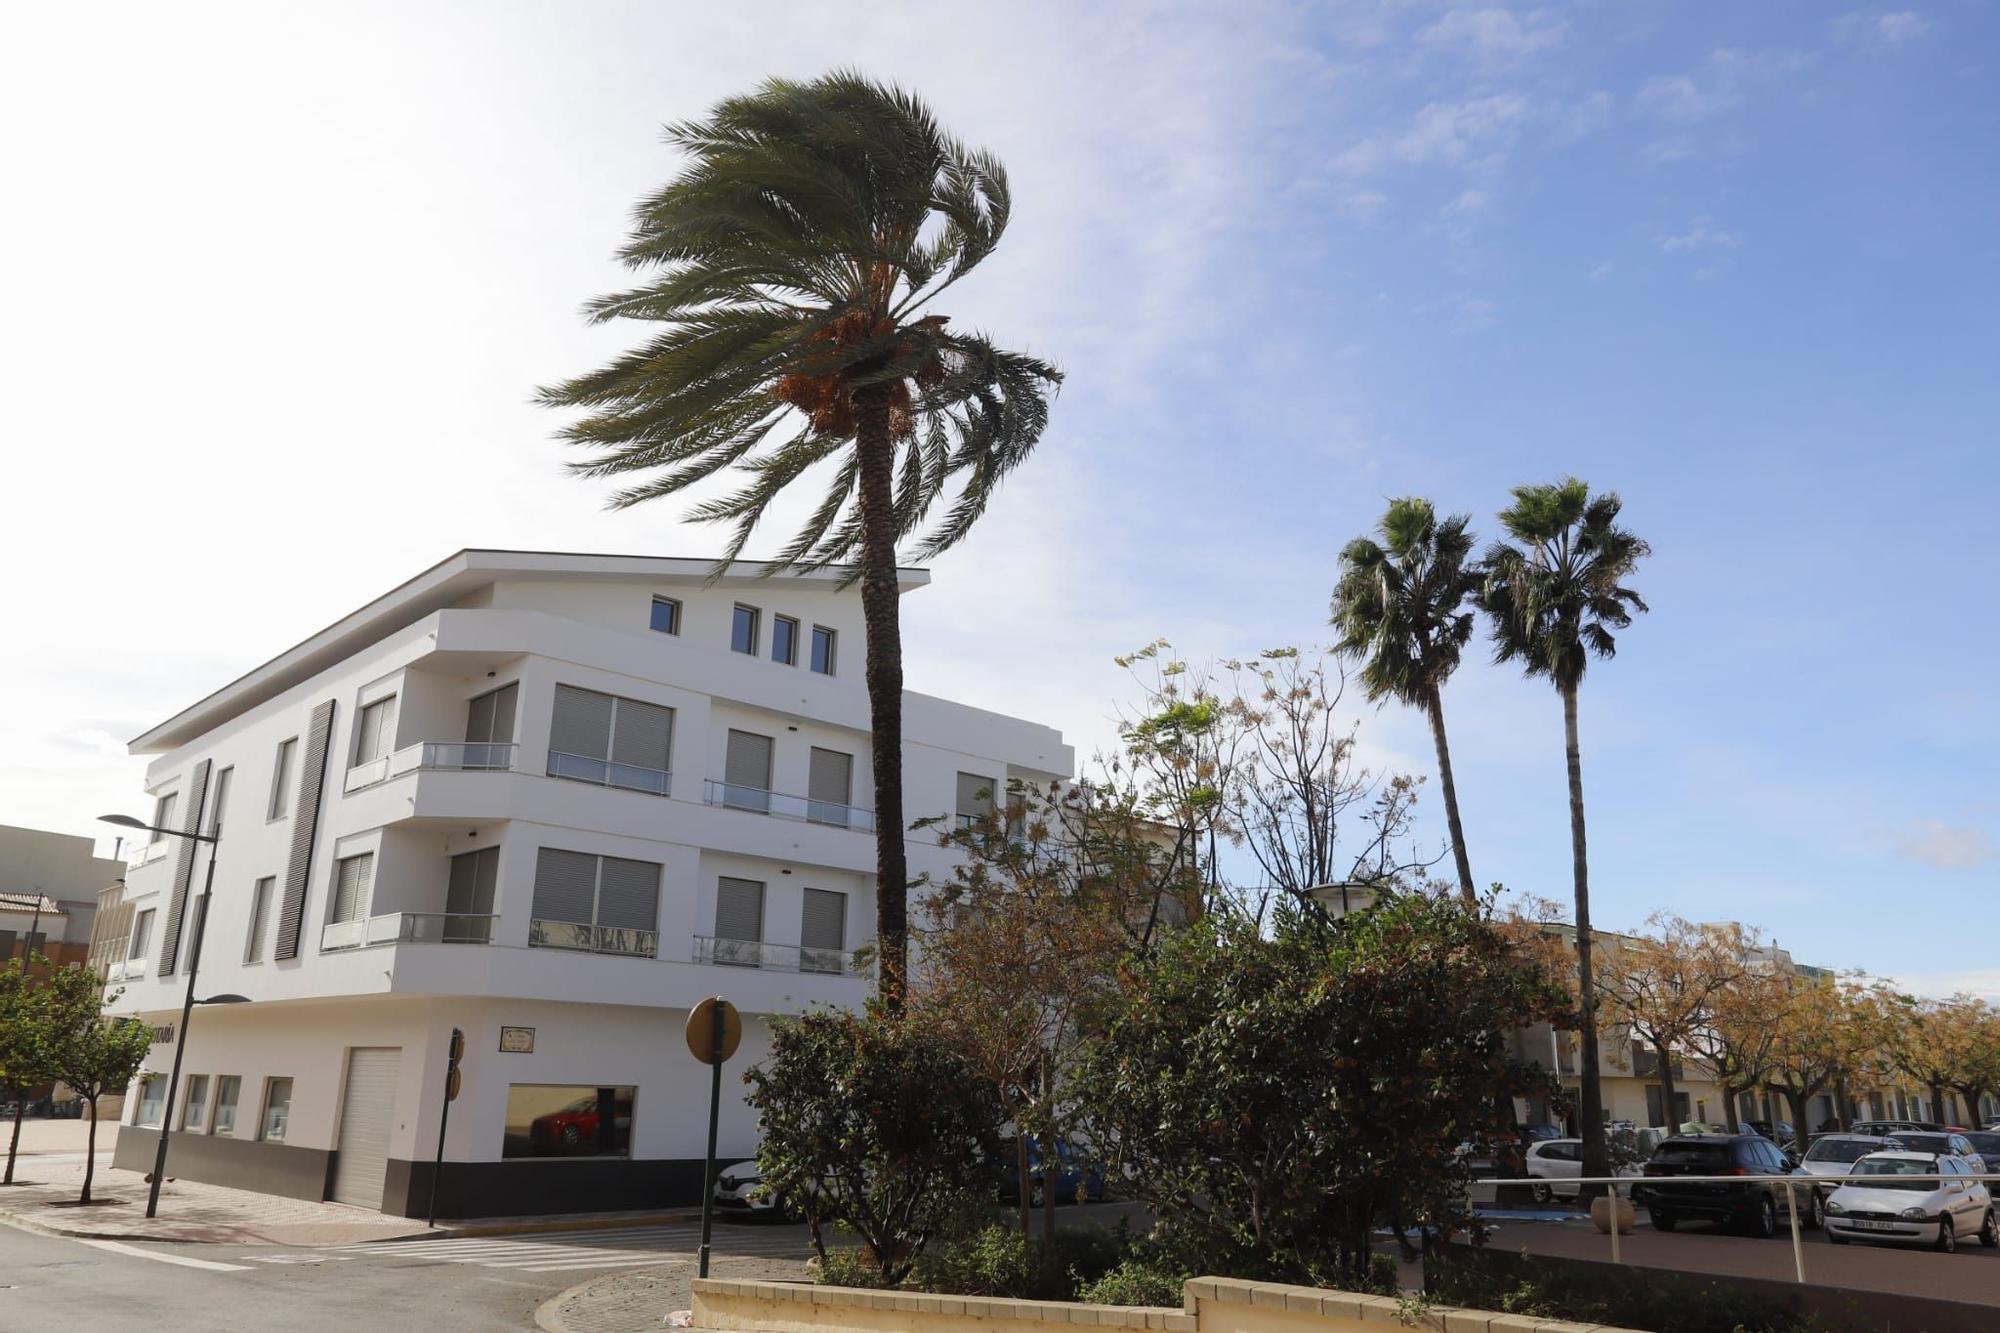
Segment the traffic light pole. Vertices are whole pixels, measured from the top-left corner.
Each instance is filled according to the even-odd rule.
[[[437,1147],[434,1161],[426,1226],[434,1228],[442,1162],[450,1105],[458,1094],[460,1083],[459,1064],[464,1048],[464,1038],[461,1030],[454,1027],[449,1048],[445,1086],[445,1095],[441,1109]]]

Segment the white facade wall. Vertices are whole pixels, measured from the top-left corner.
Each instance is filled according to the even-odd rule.
[[[697,938],[715,934],[717,879],[731,875],[765,882],[764,943],[797,946],[806,887],[846,893],[846,950],[873,939],[874,838],[866,831],[708,804],[705,783],[720,780],[731,726],[774,738],[772,791],[803,798],[814,745],[853,755],[853,806],[872,808],[860,595],[821,578],[707,581],[693,562],[466,552],[134,742],[149,753],[148,798],[179,790],[186,820],[196,764],[232,770],[197,992],[244,994],[252,1004],[197,1010],[183,1073],[241,1076],[238,1136],[253,1135],[265,1078],[296,1079],[288,1147],[333,1152],[347,1049],[397,1046],[403,1055],[390,1158],[426,1162],[434,1149],[444,1044],[454,1024],[466,1030],[465,1093],[453,1108],[447,1162],[499,1163],[509,1082],[637,1085],[631,1159],[686,1159],[701,1153],[708,1081],[680,1040],[686,1010],[704,996],[723,992],[753,1020],[725,1091],[724,1152],[747,1156],[757,1142],[736,1075],[765,1048],[763,1016],[823,1003],[857,1007],[870,991],[867,977],[696,963]],[[905,819],[951,814],[961,770],[996,781],[1069,777],[1074,755],[1052,728],[912,694],[905,704]],[[660,864],[657,958],[529,947],[537,852],[545,846]],[[671,779],[667,796],[548,776],[551,715],[558,683],[672,708]],[[517,684],[513,766],[504,772],[420,768],[348,791],[361,707],[393,693],[398,699],[392,749],[464,739],[468,701],[511,682]],[[160,975],[180,839],[137,855],[126,879],[134,912],[156,912],[142,968],[135,959],[116,1007],[164,1025],[177,1018],[207,849],[195,857],[179,966]],[[296,958],[278,960],[275,938],[292,847],[309,713],[328,698],[336,705]],[[490,944],[395,940],[395,913],[444,913],[451,856],[487,847],[500,849]],[[383,944],[325,949],[336,860],[366,852],[376,859],[367,916],[382,919]],[[948,874],[952,860],[929,833],[908,838],[911,874]],[[759,655],[730,651],[731,614],[738,602],[760,610]],[[257,961],[245,961],[253,885],[275,879]],[[773,616],[799,620],[798,664],[770,660]],[[835,675],[807,667],[813,625],[837,632]],[[275,755],[294,736],[287,808],[271,813]],[[500,1025],[536,1027],[534,1055],[497,1052]],[[653,596],[681,602],[679,634],[648,628]],[[147,1068],[164,1071],[173,1049],[162,1043]],[[576,1162],[509,1162],[546,1173]]]

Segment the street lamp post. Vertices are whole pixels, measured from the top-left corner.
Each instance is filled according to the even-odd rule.
[[[197,1000],[195,990],[219,841],[219,818],[213,826],[216,831],[205,835],[198,831],[205,813],[206,791],[197,809],[194,833],[148,825],[130,816],[112,815],[100,817],[103,822],[174,836],[209,845],[209,859],[202,890],[197,901],[193,936],[188,959],[187,983],[158,1139],[155,1165],[150,1180],[145,1217],[155,1219],[164,1176],[175,1103],[192,1009],[198,1004],[247,1003],[247,997],[230,993]]]

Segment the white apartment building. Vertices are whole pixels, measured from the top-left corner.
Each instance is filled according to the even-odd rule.
[[[860,595],[834,572],[769,576],[745,563],[712,580],[705,560],[474,550],[452,556],[140,736],[153,824],[221,830],[197,995],[249,998],[195,1009],[175,1114],[171,1175],[421,1216],[429,1205],[451,1029],[466,1033],[461,1095],[451,1106],[436,1194],[441,1216],[682,1205],[698,1200],[709,1076],[682,1041],[686,1012],[704,996],[723,994],[745,1013],[744,1046],[725,1073],[720,1153],[748,1157],[759,1139],[738,1075],[768,1050],[768,1017],[822,1004],[859,1007],[873,984],[850,963],[873,934],[875,864]],[[140,847],[126,875],[130,930],[112,972],[120,1011],[143,1015],[161,1037],[129,1101],[116,1163],[150,1168],[209,849],[165,836]],[[905,817],[976,815],[1008,781],[1069,778],[1075,756],[1055,729],[918,694],[905,694]],[[951,853],[912,834],[911,875],[948,872]],[[903,570],[903,592],[926,585],[925,571]]]

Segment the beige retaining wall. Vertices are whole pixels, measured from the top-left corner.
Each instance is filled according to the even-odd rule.
[[[1386,1333],[1386,1327],[1416,1327],[1446,1333],[1636,1333],[1602,1326],[1440,1307],[1406,1318],[1397,1300],[1327,1290],[1202,1277],[1186,1283],[1183,1309],[1107,1306],[879,1291],[795,1284],[700,1279],[693,1282],[693,1320],[697,1329],[768,1333],[993,1333],[1002,1321],[1009,1333],[1079,1326],[1172,1330],[1184,1333]]]

